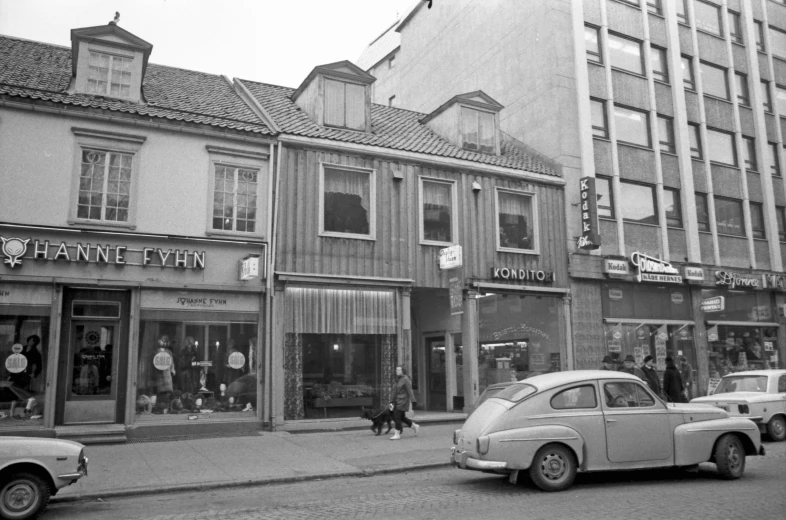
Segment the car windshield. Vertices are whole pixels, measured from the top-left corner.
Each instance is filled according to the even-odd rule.
[[[732,376],[730,377],[724,377],[714,392],[715,394],[735,392],[766,392],[767,388],[767,376]]]
[[[485,401],[490,398],[495,396],[506,388],[504,387],[495,387],[497,388],[488,387],[481,395],[478,400],[475,406],[476,408]]]
[[[493,397],[505,399],[512,402],[518,402],[533,394],[538,390],[534,387],[527,384],[515,384],[505,388]]]

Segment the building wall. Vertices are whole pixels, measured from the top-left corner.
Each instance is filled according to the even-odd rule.
[[[564,252],[564,203],[562,186],[531,183],[524,180],[436,168],[415,163],[396,162],[360,155],[287,146],[282,152],[276,256],[276,271],[331,275],[413,279],[415,286],[448,288],[448,275],[438,267],[439,246],[419,245],[419,176],[456,181],[458,222],[457,242],[464,248],[464,279],[490,279],[492,266],[555,272],[555,283],[546,286],[567,287],[567,267]],[[319,236],[320,162],[376,169],[376,240],[367,240]],[[496,252],[495,226],[495,187],[510,188],[535,193],[538,201],[540,255]],[[403,180],[393,180],[393,171],[403,172]],[[481,185],[478,193],[472,189],[473,180]],[[530,285],[544,285],[534,281]]]
[[[400,106],[398,65],[400,65],[398,57],[399,51],[396,50],[367,71],[377,79],[371,86],[372,102],[385,105],[389,105],[391,96],[396,96],[391,106]],[[390,56],[395,56],[392,69],[389,63]]]

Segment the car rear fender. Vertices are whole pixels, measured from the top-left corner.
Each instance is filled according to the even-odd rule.
[[[0,482],[2,482],[9,476],[15,473],[24,472],[28,472],[36,474],[43,478],[48,484],[50,488],[50,493],[54,496],[57,492],[58,488],[55,482],[55,477],[44,465],[37,461],[26,459],[18,459],[9,463],[5,463],[0,470]]]
[[[719,438],[728,433],[734,433],[741,439],[747,455],[758,455],[760,445],[760,434],[758,426],[751,420],[739,417],[730,417],[721,419],[684,423],[676,427],[674,432],[675,454],[675,465],[680,466],[692,465],[713,460],[714,448]]]
[[[555,443],[565,445],[573,451],[579,467],[583,466],[585,441],[578,432],[572,428],[558,425],[544,425],[500,431],[490,434],[489,449],[488,453],[481,458],[485,460],[506,461],[509,469],[528,469],[531,465],[536,452],[545,445]]]

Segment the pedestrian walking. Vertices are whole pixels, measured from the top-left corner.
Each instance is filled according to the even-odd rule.
[[[603,358],[602,362],[603,366],[599,369],[602,370],[609,371],[613,371],[613,362],[611,356],[607,355]]]
[[[685,396],[688,402],[694,397],[694,393],[693,389],[694,385],[693,370],[687,359],[684,355],[678,357],[680,364],[679,369],[685,389]]]
[[[641,369],[644,374],[645,378],[644,380],[655,394],[659,397],[663,398],[661,382],[656,370],[653,365],[653,356],[647,355],[644,359],[644,363],[641,368]]]
[[[629,354],[624,360],[624,365],[617,371],[629,373],[638,377],[644,381],[645,380],[645,376],[641,369],[635,366],[635,358]]]
[[[399,440],[403,431],[402,423],[412,428],[416,436],[418,435],[420,426],[406,417],[406,412],[410,409],[410,405],[414,406],[416,402],[412,389],[410,378],[406,375],[402,366],[396,366],[396,373],[397,378],[393,390],[393,417],[395,425],[395,433],[389,440]]]
[[[685,402],[683,395],[684,386],[680,372],[677,368],[672,357],[666,357],[666,369],[663,378],[663,390],[668,402]]]

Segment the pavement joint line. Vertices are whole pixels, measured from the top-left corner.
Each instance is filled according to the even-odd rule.
[[[178,493],[245,486],[257,486],[295,483],[322,480],[328,480],[352,477],[369,477],[423,470],[437,469],[451,466],[450,462],[430,463],[376,469],[359,469],[321,474],[241,480],[232,480],[221,482],[184,484],[130,488],[62,497],[52,496],[49,503],[63,503],[80,502],[111,498],[123,498],[144,495]]]

